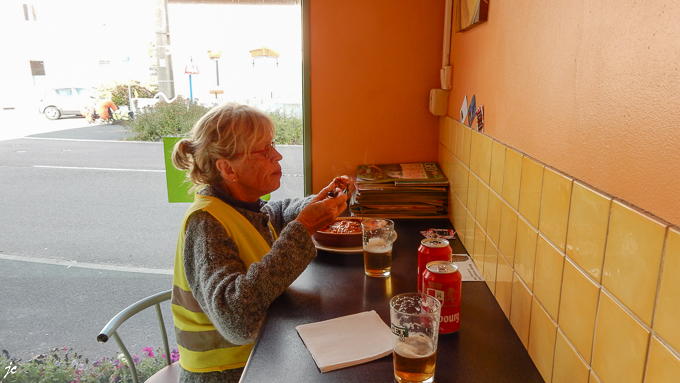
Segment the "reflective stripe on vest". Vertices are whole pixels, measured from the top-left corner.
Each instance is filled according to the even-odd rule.
[[[244,366],[253,347],[253,343],[239,346],[232,344],[222,337],[195,299],[187,282],[183,265],[183,253],[186,225],[189,216],[200,209],[206,211],[219,221],[236,244],[239,250],[239,255],[248,268],[252,263],[260,261],[262,257],[270,251],[270,247],[254,226],[242,215],[229,205],[214,197],[196,195],[195,201],[185,214],[181,227],[177,243],[173,281],[172,308],[181,365],[187,371],[200,372],[220,371]],[[269,222],[270,230],[276,240],[277,236]]]

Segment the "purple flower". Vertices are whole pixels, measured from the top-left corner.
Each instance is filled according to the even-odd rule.
[[[133,353],[133,360],[135,364],[139,363],[139,358],[137,354],[135,353]]]
[[[171,362],[173,363],[179,360],[180,356],[178,350],[176,349],[174,349],[171,354],[170,357]]]
[[[154,357],[153,348],[150,347],[146,347],[142,349],[143,354],[147,357]]]

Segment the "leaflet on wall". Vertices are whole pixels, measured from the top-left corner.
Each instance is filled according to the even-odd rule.
[[[475,95],[473,95],[467,112],[467,125],[472,128],[472,122],[473,122],[475,118],[476,106],[476,99]]]
[[[468,105],[467,96],[465,96],[460,111],[460,122],[464,124],[467,116],[468,110]]]
[[[476,115],[477,119],[477,131],[479,132],[483,132],[484,130],[484,106],[480,105],[477,109]]]

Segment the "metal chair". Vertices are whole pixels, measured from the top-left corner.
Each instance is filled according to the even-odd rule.
[[[97,337],[97,341],[104,343],[108,341],[111,336],[115,340],[127,360],[132,362],[133,358],[123,343],[117,332],[118,327],[122,325],[127,320],[138,313],[154,305],[157,315],[165,353],[168,365],[159,371],[147,380],[146,383],[167,382],[171,382],[176,383],[179,367],[178,362],[171,363],[170,358],[170,351],[168,343],[168,339],[160,307],[160,303],[170,300],[171,296],[171,290],[167,290],[153,295],[143,299],[129,306],[117,314],[106,324]],[[134,383],[139,383],[137,372],[134,363],[128,363],[132,372],[132,378]]]

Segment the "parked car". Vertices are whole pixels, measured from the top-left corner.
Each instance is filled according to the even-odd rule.
[[[82,115],[81,110],[88,105],[93,105],[96,99],[97,95],[96,89],[85,87],[60,87],[48,89],[39,102],[39,112],[43,114],[50,120],[56,120],[65,115]]]

